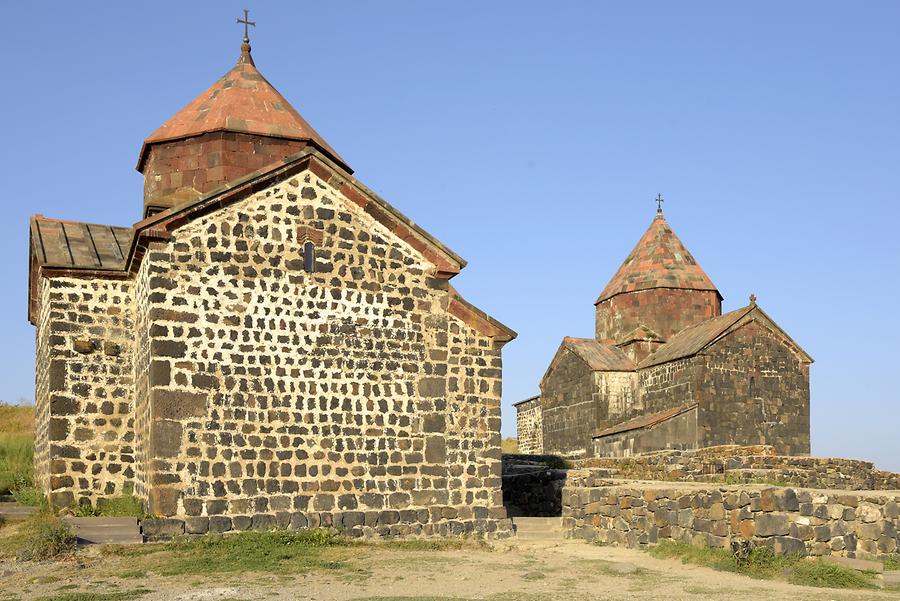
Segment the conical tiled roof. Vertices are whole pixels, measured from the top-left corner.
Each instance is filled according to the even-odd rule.
[[[249,43],[244,42],[238,63],[220,79],[157,129],[144,141],[137,168],[142,171],[150,145],[218,131],[227,131],[289,139],[310,141],[335,160],[350,173],[353,173],[338,154],[261,74],[256,67],[251,56]]]
[[[621,293],[658,288],[667,288],[718,291],[709,278],[667,223],[661,212],[658,212],[650,226],[597,299],[596,304]]]

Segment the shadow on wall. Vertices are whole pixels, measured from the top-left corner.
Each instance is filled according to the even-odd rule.
[[[562,490],[566,480],[569,466],[565,460],[557,456],[539,455],[505,454],[502,458],[503,473],[502,478],[503,501],[508,517],[557,517],[562,515]]]

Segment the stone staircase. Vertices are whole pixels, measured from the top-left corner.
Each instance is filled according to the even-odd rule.
[[[24,520],[37,511],[36,507],[23,506],[13,502],[9,502],[4,500],[5,501],[0,502],[0,515],[6,522],[15,522]]]
[[[513,526],[517,539],[521,541],[560,541],[564,539],[561,517],[512,517]]]
[[[132,517],[68,517],[64,520],[73,527],[80,545],[93,544],[135,544],[144,543],[138,520]]]

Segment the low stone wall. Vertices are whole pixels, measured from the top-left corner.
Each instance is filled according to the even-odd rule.
[[[886,493],[833,491],[769,487],[754,485],[721,486],[683,483],[674,485],[658,482],[618,482],[592,470],[570,470],[562,494],[563,523],[568,536],[634,547],[670,540],[726,549],[734,539],[772,548],[775,552],[872,558],[898,552],[900,548],[900,492]]]
[[[525,516],[549,517],[561,515],[562,505],[562,491],[567,475],[567,470],[547,469],[540,469],[536,471],[505,473],[503,477],[503,502],[510,517]]]
[[[302,512],[278,512],[274,514],[261,514],[237,516],[220,515],[177,518],[158,518],[146,519],[141,522],[141,533],[149,540],[166,540],[178,536],[253,530],[297,530],[317,528],[332,528],[345,535],[356,538],[425,537],[434,536],[449,537],[478,536],[490,539],[502,539],[512,536],[511,521],[507,518],[494,518],[476,508],[472,509],[445,507],[433,507],[429,509],[409,510],[362,511],[306,513]]]
[[[646,480],[716,482],[732,484],[749,483],[764,483],[809,488],[855,490],[900,490],[900,474],[876,469],[871,462],[850,459],[776,455],[772,446],[718,446],[689,451],[669,450],[622,458],[594,458],[576,461],[576,466],[603,468],[616,471],[618,477]]]

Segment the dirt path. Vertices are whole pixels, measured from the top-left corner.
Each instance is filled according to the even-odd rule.
[[[779,582],[761,581],[668,560],[658,560],[641,551],[591,545],[579,542],[500,545],[494,549],[468,549],[448,551],[407,551],[375,547],[343,548],[342,569],[312,571],[306,574],[236,573],[198,576],[161,577],[141,569],[141,558],[104,556],[95,550],[80,553],[76,560],[63,563],[28,564],[0,563],[0,601],[28,601],[44,597],[52,599],[77,592],[101,594],[141,590],[140,601],[214,601],[259,600],[347,601],[375,598],[435,598],[486,599],[491,601],[648,600],[727,600],[770,601],[783,599],[794,601],[816,600],[857,601],[900,599],[900,594],[877,591],[843,591],[802,587]]]

